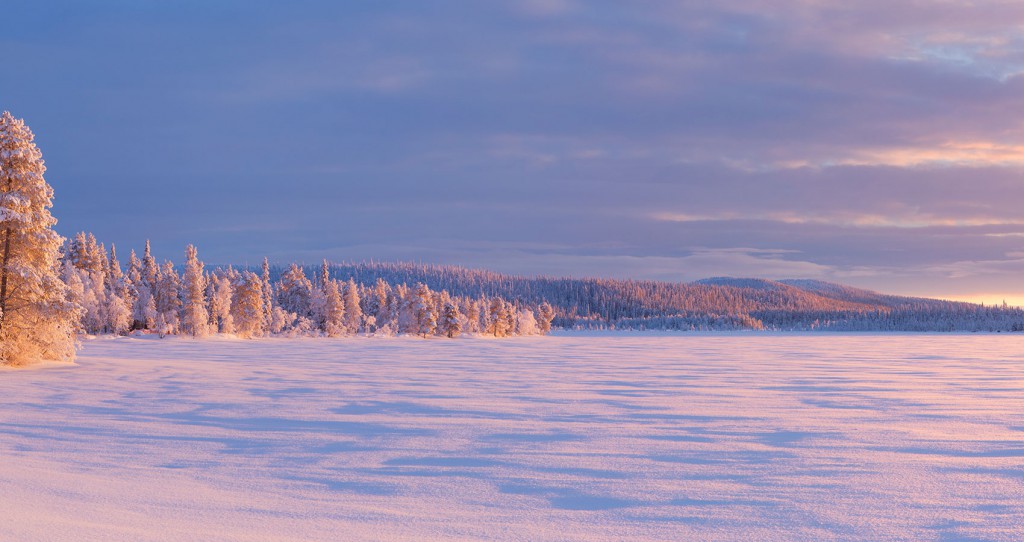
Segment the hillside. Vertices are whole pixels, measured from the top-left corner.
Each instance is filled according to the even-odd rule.
[[[788,329],[940,331],[1013,330],[1024,329],[1024,312],[1015,308],[986,307],[968,303],[890,295],[833,283],[806,279],[773,280],[719,277],[684,283],[642,280],[553,277],[528,277],[460,267],[409,263],[364,262],[331,264],[331,277],[370,285],[380,278],[394,284],[423,282],[431,288],[466,297],[498,296],[527,306],[546,301],[556,308],[555,324],[563,327],[649,329]]]

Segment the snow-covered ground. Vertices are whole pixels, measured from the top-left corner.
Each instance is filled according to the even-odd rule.
[[[87,341],[76,366],[0,371],[0,540],[886,540],[1020,540],[1024,535],[1024,335],[801,335],[731,334],[694,336],[613,335],[507,339],[186,340],[119,339]]]

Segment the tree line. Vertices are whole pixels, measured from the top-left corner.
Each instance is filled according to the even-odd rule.
[[[68,286],[68,300],[80,308],[78,331],[91,334],[122,334],[142,330],[164,335],[186,335],[198,337],[221,333],[249,338],[280,335],[337,337],[357,334],[439,336],[453,338],[465,333],[490,335],[496,337],[550,333],[554,310],[548,303],[531,304],[508,301],[500,296],[454,296],[445,290],[434,290],[425,284],[393,284],[380,278],[370,284],[357,283],[351,278],[342,281],[332,276],[330,264],[325,260],[317,272],[308,275],[302,266],[292,264],[273,278],[268,260],[257,270],[228,267],[207,270],[194,245],[187,246],[181,272],[171,260],[158,264],[147,241],[141,259],[132,250],[123,268],[113,245],[109,251],[90,234],[81,232],[69,241],[62,257],[61,277]]]

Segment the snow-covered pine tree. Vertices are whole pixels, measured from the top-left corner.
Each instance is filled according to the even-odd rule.
[[[150,243],[147,239],[143,260],[139,260],[132,250],[129,262],[129,277],[136,289],[137,294],[133,308],[133,327],[151,330],[155,328],[157,315],[156,304],[156,288],[159,281],[159,268],[150,252]]]
[[[67,246],[65,250],[65,258],[73,264],[77,268],[81,269],[87,267],[87,254],[85,246],[86,240],[86,233],[83,231],[77,233],[67,242]]]
[[[107,260],[108,283],[114,288],[122,286],[119,282],[123,279],[124,275],[119,261],[117,255],[116,246],[111,244],[108,261]]]
[[[133,320],[143,329],[151,330],[156,328],[156,324],[157,310],[154,296],[149,287],[143,285],[140,290],[139,296],[133,310]]]
[[[130,250],[130,254],[128,262],[128,278],[136,286],[142,283],[142,265],[134,250]]]
[[[318,285],[322,290],[326,290],[327,285],[330,281],[330,269],[328,261],[324,258],[318,277]]]
[[[160,268],[155,259],[151,253],[150,241],[147,239],[145,243],[144,253],[142,261],[142,282],[150,288],[151,292],[155,292],[160,273]]]
[[[75,334],[78,318],[78,308],[68,300],[67,287],[59,277],[60,250],[64,240],[52,229],[56,222],[51,213],[53,190],[43,177],[45,168],[41,153],[34,143],[34,136],[26,124],[5,111],[0,116],[0,363],[21,364],[42,359],[72,361],[75,354]]]
[[[416,334],[416,319],[414,313],[414,305],[412,293],[406,284],[402,283],[395,286],[391,291],[388,302],[389,312],[391,316],[392,331],[396,334],[407,333]]]
[[[326,299],[328,286],[331,281],[329,277],[329,264],[325,258],[311,292],[310,308],[314,325],[320,330],[326,332]]]
[[[61,279],[67,287],[66,298],[71,305],[77,308],[77,316],[74,323],[74,332],[77,333],[84,331],[83,321],[85,312],[83,308],[84,304],[85,290],[85,286],[82,281],[80,271],[66,258],[61,266]]]
[[[241,337],[246,338],[259,337],[265,335],[262,279],[251,271],[243,271],[234,284],[234,296],[231,307],[231,313],[236,333]]]
[[[90,334],[108,332],[108,289],[106,279],[108,272],[101,260],[100,249],[94,236],[80,231],[67,245],[64,259],[73,266],[62,268],[62,279],[69,284],[74,280],[81,282],[81,295],[75,294],[72,299],[82,307],[80,330]]]
[[[346,309],[344,300],[339,288],[337,281],[327,279],[325,293],[324,316],[324,331],[330,337],[338,337],[347,334],[345,319],[345,315]]]
[[[131,329],[142,329],[146,327],[144,318],[141,317],[143,311],[140,305],[140,300],[144,289],[142,282],[141,262],[137,257],[134,250],[131,250],[129,255],[128,266],[126,277],[126,285],[129,289],[130,303],[132,318]]]
[[[274,306],[271,316],[268,329],[271,334],[279,334],[283,333],[294,324],[297,319],[296,315],[283,309],[281,306]]]
[[[411,297],[411,311],[415,324],[415,332],[424,337],[431,335],[435,330],[437,323],[437,316],[434,311],[434,307],[431,290],[424,283],[418,283],[414,293]]]
[[[105,256],[103,253],[105,249],[101,248],[93,234],[84,232],[79,232],[75,236],[68,244],[65,254],[66,259],[70,260],[76,268],[92,273],[103,271],[105,272]]]
[[[363,317],[357,285],[351,277],[345,286],[344,293],[344,317],[346,334],[355,334],[359,332],[362,322]]]
[[[98,271],[104,274],[104,281],[108,288],[111,286],[110,277],[110,263],[107,254],[105,245],[100,242],[99,247],[100,268]]]
[[[288,312],[294,313],[300,317],[309,318],[311,314],[312,285],[300,266],[293,264],[281,277],[278,287],[278,304]]]
[[[181,284],[180,278],[175,270],[172,261],[166,261],[160,271],[154,297],[157,317],[156,324],[159,335],[176,334],[180,331],[180,311],[182,304],[179,295]]]
[[[183,331],[195,337],[203,337],[209,334],[209,313],[207,309],[207,301],[205,297],[206,284],[203,270],[205,265],[198,259],[196,246],[190,244],[186,248],[185,270],[182,279],[182,323]]]
[[[491,300],[488,312],[488,321],[487,332],[492,334],[496,337],[505,337],[510,330],[509,321],[509,313],[506,302],[500,297],[495,297]]]
[[[97,334],[105,331],[106,317],[106,299],[102,276],[90,273],[85,269],[73,269],[72,271],[80,276],[84,287],[84,293],[81,302],[84,312],[82,319],[83,329],[90,334]]]
[[[441,321],[439,326],[441,333],[445,334],[448,338],[453,338],[459,335],[462,330],[462,316],[459,311],[457,306],[451,301],[447,301],[442,308]]]
[[[107,283],[110,289],[107,302],[107,326],[110,332],[117,334],[126,333],[132,324],[132,313],[131,308],[133,302],[127,280],[122,271],[117,257],[116,248],[112,244],[108,261]]]
[[[117,252],[111,244],[111,256],[106,262],[106,306],[104,311],[106,316],[105,330],[109,333],[122,334],[127,332],[131,324],[131,303],[129,299],[128,289],[125,283],[125,277],[121,270],[121,264],[117,259]]]
[[[234,324],[231,312],[233,293],[232,280],[226,276],[216,274],[210,277],[208,289],[211,321],[216,331],[222,333],[234,333]],[[265,324],[261,327],[266,328]]]
[[[390,308],[391,286],[381,278],[377,278],[376,282],[365,301],[366,307],[365,313],[373,317],[373,330],[367,330],[375,332],[380,328],[388,326],[393,317]]]
[[[506,302],[505,310],[506,322],[506,335],[513,335],[517,333],[519,312],[518,307],[514,304],[510,302]]]
[[[94,234],[89,233],[86,238],[86,246],[87,260],[85,268],[92,274],[105,272],[103,261],[104,257],[103,253],[105,249],[98,244]]]
[[[536,319],[534,311],[529,308],[523,308],[517,311],[517,316],[515,320],[515,335],[534,335],[541,334],[540,327]]]
[[[537,318],[536,318],[538,327],[541,334],[546,334],[550,333],[555,313],[553,307],[545,301],[540,304],[537,310]]]
[[[478,301],[464,298],[463,300],[465,319],[465,327],[464,331],[468,333],[478,333],[480,330],[480,307]]]
[[[274,297],[270,278],[269,263],[267,258],[265,257],[262,263],[261,276],[261,286],[263,301],[264,325],[264,329],[268,330],[272,329],[272,318],[274,307]]]

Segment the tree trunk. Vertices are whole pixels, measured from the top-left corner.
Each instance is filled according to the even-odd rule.
[[[9,269],[10,251],[10,245],[12,233],[12,228],[9,222],[5,229],[2,262],[0,262],[0,331],[2,331],[7,314],[8,302],[8,296],[7,289]],[[13,189],[13,181],[8,173],[6,181],[5,192],[8,193]]]
[[[4,321],[7,315],[7,294],[8,272],[8,267],[10,256],[10,241],[12,233],[12,229],[8,226],[5,231],[2,264],[0,264],[0,331],[3,330]]]

